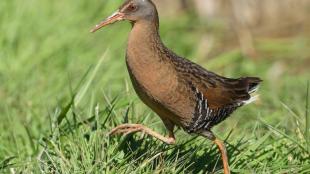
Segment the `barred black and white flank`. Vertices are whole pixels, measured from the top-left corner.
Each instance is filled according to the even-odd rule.
[[[228,117],[238,108],[244,105],[250,104],[251,103],[258,99],[258,95],[250,96],[253,94],[257,91],[259,87],[259,83],[253,83],[252,86],[248,87],[247,93],[250,97],[248,99],[235,102],[221,107],[215,108],[213,108],[209,107],[209,102],[207,98],[203,95],[204,94],[197,89],[199,88],[192,87],[193,92],[195,92],[196,98],[196,106],[193,119],[190,125],[188,126],[187,131],[189,133],[194,133],[206,131],[210,131],[212,127],[218,124],[224,120]]]

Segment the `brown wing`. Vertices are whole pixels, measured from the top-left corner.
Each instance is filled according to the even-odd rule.
[[[256,90],[258,85],[261,80],[259,78],[251,77],[242,78],[236,79],[231,79],[220,76],[208,71],[197,65],[191,65],[191,70],[182,73],[184,77],[180,77],[186,79],[192,89],[194,94],[194,98],[196,103],[191,123],[185,128],[189,133],[198,132],[198,133],[204,130],[210,130],[211,128],[224,120],[239,107],[243,105],[246,101],[250,99],[250,94]]]
[[[236,79],[230,79],[226,78],[216,75],[217,77],[214,81],[214,85],[208,85],[210,78],[202,79],[205,85],[199,89],[201,90],[201,91],[205,97],[209,102],[209,107],[214,108],[221,108],[226,106],[237,105],[242,103],[250,99],[251,98],[250,94],[254,88],[256,88],[259,83],[261,80],[258,78],[252,77],[248,77]]]
[[[191,84],[201,92],[208,101],[209,107],[214,108],[219,108],[231,105],[234,105],[239,103],[250,99],[250,93],[255,90],[255,89],[261,81],[259,78],[253,77],[248,77],[236,79],[232,79],[223,77],[216,74],[212,72],[208,71],[200,66],[185,59],[180,58],[177,62],[176,68],[181,78],[185,79],[186,82]]]

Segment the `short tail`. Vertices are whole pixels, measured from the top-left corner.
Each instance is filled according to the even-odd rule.
[[[260,84],[262,81],[260,78],[256,77],[248,77],[244,78],[245,82],[247,85],[247,90],[249,94],[251,94],[255,93],[258,89],[260,85]]]
[[[260,83],[263,81],[260,78],[256,77],[248,77],[244,78],[244,80],[247,85],[247,91],[250,96],[251,96],[249,100],[243,101],[243,104],[249,104],[257,100],[260,97],[257,95],[252,95],[259,89]]]

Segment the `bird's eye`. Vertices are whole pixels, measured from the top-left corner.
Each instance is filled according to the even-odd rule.
[[[128,6],[128,10],[132,12],[137,10],[137,6],[133,4],[131,4]]]

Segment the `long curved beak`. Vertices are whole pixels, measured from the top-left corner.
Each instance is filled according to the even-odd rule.
[[[110,24],[112,24],[116,22],[124,19],[124,14],[118,11],[114,13],[106,19],[101,22],[98,24],[92,29],[89,31],[93,33],[102,28]]]

